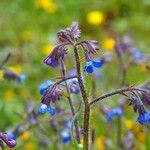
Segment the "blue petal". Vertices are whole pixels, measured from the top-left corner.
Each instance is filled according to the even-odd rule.
[[[45,114],[47,111],[47,105],[45,104],[41,104],[38,109],[38,112],[41,114]]]
[[[13,132],[8,132],[7,135],[8,140],[16,140],[17,139],[17,135]]]
[[[49,87],[49,86],[53,84],[53,81],[49,80],[47,81],[46,81],[40,84],[39,88],[40,92],[41,96],[42,95],[46,92]]]
[[[50,115],[54,116],[56,113],[55,109],[53,108],[49,105],[47,109],[47,111]]]
[[[87,63],[86,61],[85,70],[86,72],[91,74],[91,72],[92,74],[94,70],[93,67],[92,61],[88,61]]]
[[[102,67],[103,63],[103,61],[96,59],[94,59],[93,62],[93,66],[97,68],[98,68]]]

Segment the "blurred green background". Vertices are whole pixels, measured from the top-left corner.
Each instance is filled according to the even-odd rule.
[[[57,69],[49,68],[43,64],[43,60],[54,46],[57,40],[57,36],[56,34],[59,29],[70,26],[71,22],[75,20],[79,22],[82,33],[81,39],[94,39],[99,41],[101,49],[100,55],[107,51],[113,51],[114,47],[114,41],[111,35],[116,34],[120,36],[124,35],[128,35],[132,37],[136,45],[139,49],[149,55],[150,27],[150,0],[60,0],[0,0],[0,63],[10,51],[12,55],[10,59],[5,66],[19,74],[24,73],[28,75],[28,77],[23,83],[19,84],[13,81],[7,81],[2,78],[2,71],[0,71],[0,130],[12,130],[18,123],[24,121],[13,112],[18,112],[23,113],[24,118],[24,102],[28,99],[34,100],[36,104],[40,103],[40,95],[38,89],[40,83],[48,79],[53,79],[60,76],[60,71]],[[99,87],[98,92],[101,93],[111,90],[118,87],[119,83],[118,82],[117,71],[116,61],[105,66],[103,70],[103,78],[99,80]],[[127,78],[128,83],[137,85],[141,84],[147,80],[150,74],[138,66],[133,66],[129,71]],[[19,145],[16,149],[21,149],[30,150],[39,149],[36,139],[33,136],[33,131],[19,141]],[[92,120],[99,119],[96,124],[92,126],[97,129],[97,140],[102,141],[105,137],[102,136],[108,131],[103,130],[103,126],[101,123],[102,117],[97,116],[92,118]],[[137,135],[137,150],[145,149],[143,138],[140,142]],[[132,125],[135,120],[133,111],[128,110],[127,119],[134,118],[133,122],[129,120]],[[67,68],[71,69],[74,65],[72,61],[66,60]],[[97,148],[104,150],[102,144],[98,144]],[[68,59],[72,60],[71,52]],[[50,148],[54,147],[51,142]],[[142,136],[146,136],[142,131]],[[101,125],[101,129],[97,127]]]

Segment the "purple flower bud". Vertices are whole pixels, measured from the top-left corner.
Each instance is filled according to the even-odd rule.
[[[75,43],[78,38],[80,37],[80,33],[81,33],[79,29],[78,24],[77,22],[74,22],[72,23],[70,28],[68,28],[61,30],[57,33],[59,40],[59,41],[63,43],[66,42],[70,44],[71,44]]]
[[[68,86],[70,90],[70,92],[75,94],[79,94],[80,90],[78,83],[78,81],[76,80],[72,80],[74,79],[68,81]]]
[[[55,86],[50,86],[49,88],[44,94],[42,98],[42,103],[48,105],[50,104],[50,101],[54,102],[58,100],[60,100],[61,96],[62,96],[63,92],[59,85]]]
[[[12,148],[16,146],[17,142],[14,140],[9,140],[11,141],[7,141],[6,143],[10,149],[11,148]]]
[[[66,54],[67,54],[65,46],[66,46],[66,43],[62,43],[64,44],[61,44],[55,47],[50,55],[44,59],[44,63],[48,65],[49,66],[53,67],[53,68],[57,67],[60,63],[61,58],[63,60]]]
[[[90,54],[94,54],[99,50],[98,43],[98,42],[93,40],[89,40],[87,41],[82,41],[81,43],[83,47],[85,52]]]

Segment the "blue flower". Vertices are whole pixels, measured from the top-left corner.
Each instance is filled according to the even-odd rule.
[[[66,130],[61,131],[60,133],[60,137],[63,143],[68,143],[72,140],[71,139],[70,131],[69,131],[65,129]]]
[[[45,104],[40,104],[40,106],[38,108],[38,113],[43,114],[45,114],[47,111],[47,105]]]
[[[93,62],[91,61],[87,61],[84,69],[85,69],[86,72],[90,74],[93,73],[94,69],[93,68]]]
[[[143,125],[143,124],[147,124],[150,123],[150,113],[149,112],[145,112],[141,114],[140,113],[137,119],[138,122]]]
[[[56,113],[55,109],[53,108],[49,105],[47,108],[47,112],[52,116],[54,116]]]
[[[95,59],[91,62],[93,62],[93,66],[97,68],[98,68],[102,67],[103,63],[103,61],[98,59]]]
[[[123,111],[122,108],[118,107],[116,108],[115,108],[107,113],[106,116],[107,121],[110,121],[108,122],[113,121],[111,120],[115,117],[121,117],[123,115]]]
[[[49,105],[44,104],[40,104],[39,108],[38,109],[38,113],[41,114],[49,113],[51,116],[54,116],[56,113],[55,109],[53,108]]]
[[[42,95],[44,95],[44,94],[47,90],[49,87],[50,86],[54,83],[53,81],[49,80],[47,81],[46,81],[40,84],[39,88],[41,96]]]
[[[103,66],[104,62],[103,61],[98,59],[94,59],[94,60],[87,61],[84,69],[87,73],[92,74],[94,71],[94,69],[99,68],[101,68]]]
[[[136,50],[132,52],[132,57],[135,59],[141,59],[143,57],[143,53],[141,51],[137,50]]]

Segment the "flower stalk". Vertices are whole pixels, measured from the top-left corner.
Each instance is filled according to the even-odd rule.
[[[81,67],[80,60],[77,47],[75,46],[74,45],[74,50],[76,65],[76,70],[78,75],[77,79],[78,79],[79,86],[81,91],[82,99],[83,97],[84,107],[84,115],[83,130],[83,148],[84,150],[88,150],[89,148],[89,127],[90,111],[90,106],[88,102],[88,99],[86,91],[83,83],[81,71]]]

